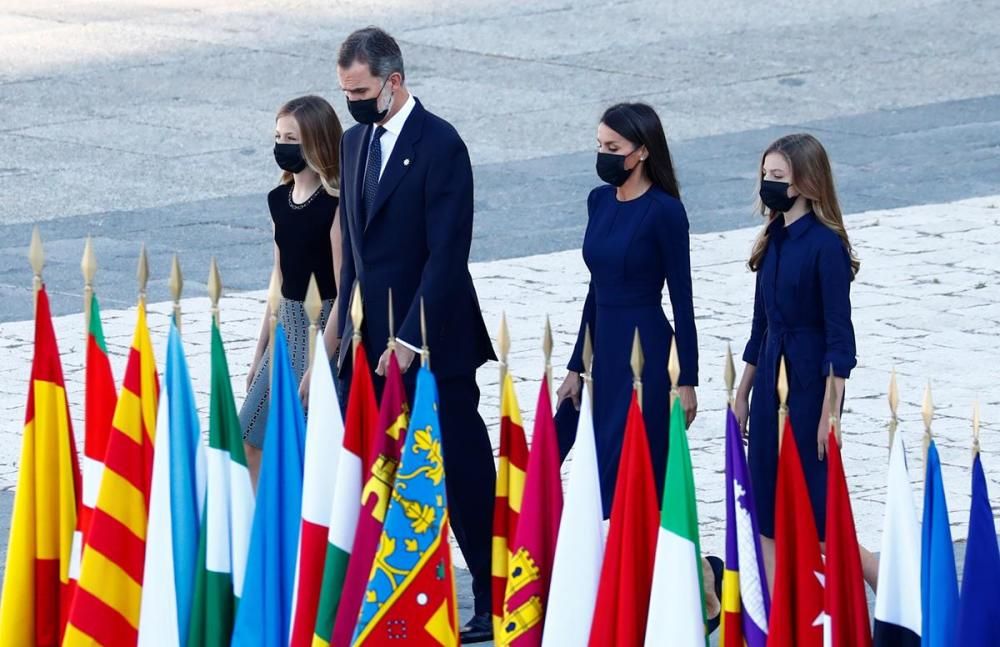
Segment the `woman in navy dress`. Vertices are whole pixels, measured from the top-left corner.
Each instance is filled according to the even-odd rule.
[[[851,318],[850,285],[860,266],[848,237],[836,195],[830,162],[822,144],[809,134],[793,134],[778,139],[761,155],[760,210],[768,221],[755,242],[748,267],[757,275],[751,334],[743,356],[746,365],[736,397],[735,410],[744,433],[749,416],[749,464],[769,581],[773,578],[775,499],[778,456],[778,412],[777,379],[780,357],[785,357],[789,386],[788,404],[790,419],[810,495],[815,522],[821,541],[824,537],[827,481],[826,460],[831,405],[841,411],[845,382],[856,365],[855,336]],[[872,583],[878,567],[870,553],[862,549],[866,575]],[[830,403],[828,384],[832,369],[836,400]]]
[[[569,372],[558,393],[560,403],[569,398],[579,408],[584,332],[588,326],[593,336],[594,427],[605,519],[610,516],[633,380],[630,358],[634,332],[638,328],[645,359],[643,374],[643,414],[658,493],[661,497],[668,449],[669,397],[668,357],[675,330],[681,371],[677,387],[689,426],[697,413],[698,349],[693,305],[688,224],[661,121],[651,106],[638,104],[619,104],[606,110],[596,131],[599,148],[596,168],[599,176],[606,184],[592,190],[588,199],[588,224],[583,245],[583,256],[592,276],[584,308],[578,340],[568,367]],[[714,556],[705,565],[706,603],[710,629],[717,626],[722,563]],[[664,282],[668,288],[674,324],[669,322],[661,305]]]

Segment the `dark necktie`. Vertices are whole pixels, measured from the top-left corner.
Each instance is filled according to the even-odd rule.
[[[380,138],[387,130],[382,126],[378,126],[375,131],[370,143],[364,180],[363,191],[366,221],[373,215],[371,212],[376,198],[380,172],[382,156],[380,142]]]

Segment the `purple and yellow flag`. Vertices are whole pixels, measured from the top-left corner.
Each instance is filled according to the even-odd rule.
[[[726,453],[726,548],[722,598],[721,647],[763,647],[767,644],[768,621],[770,604],[759,538],[759,532],[746,458],[738,423],[732,409],[727,409]]]
[[[356,647],[403,643],[420,647],[457,647],[459,643],[455,583],[448,539],[449,530],[444,465],[437,405],[437,387],[433,376],[427,368],[421,368],[418,375],[414,407],[377,552],[370,573],[352,644]]]

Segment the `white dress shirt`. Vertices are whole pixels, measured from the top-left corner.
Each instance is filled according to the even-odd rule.
[[[414,96],[410,94],[400,110],[390,119],[382,125],[385,129],[379,141],[381,153],[381,165],[379,179],[383,176],[395,145],[406,121],[412,112],[416,104]],[[420,349],[398,337],[397,342],[415,353],[420,354]],[[370,150],[371,140],[374,136],[375,129],[373,127],[369,142]],[[398,315],[406,313],[396,313],[399,321]]]

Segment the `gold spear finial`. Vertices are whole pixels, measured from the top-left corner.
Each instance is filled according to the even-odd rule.
[[[546,315],[543,337],[543,342],[542,346],[544,358],[545,373],[549,391],[550,399],[552,392],[552,366],[551,359],[553,348],[553,338],[550,320]]]
[[[37,303],[37,296],[42,287],[42,272],[44,268],[45,260],[44,250],[42,244],[39,227],[36,225],[33,229],[29,249],[28,258],[33,271],[33,293]]]
[[[84,308],[85,330],[85,339],[89,337],[91,310],[94,291],[93,284],[97,269],[97,264],[91,237],[88,235],[85,242],[84,250],[80,266],[84,281]]]
[[[681,371],[679,361],[676,339],[676,334],[671,338],[671,344],[668,359],[668,374],[671,383],[670,394],[670,405],[672,410],[674,403],[678,396],[678,383]]]
[[[973,406],[972,424],[973,436],[972,454],[974,460],[980,451],[980,419],[979,404],[977,400]]]
[[[631,367],[633,372],[634,384],[634,389],[636,393],[640,409],[642,408],[642,401],[643,397],[642,386],[642,373],[644,366],[644,359],[638,327],[636,327],[634,334],[631,358]]]
[[[213,320],[216,326],[220,326],[219,304],[222,294],[222,283],[217,263],[215,257],[213,256],[210,263],[209,275],[207,283],[207,289],[211,304],[211,312]]]
[[[788,412],[788,407],[787,403],[789,388],[785,357],[782,355],[780,359],[777,389],[779,397],[778,428],[778,449],[780,453]]]
[[[421,295],[420,308],[420,319],[422,340],[421,363],[424,368],[430,369],[430,352],[428,343],[428,339],[426,317],[424,298]]]
[[[275,342],[281,296],[279,274],[276,266],[272,272],[269,284],[267,298],[270,314],[270,332],[271,366],[272,376],[275,369],[274,360]]]
[[[499,351],[499,386],[501,407],[503,402],[503,397],[508,369],[508,361],[510,346],[510,339],[508,326],[505,311],[502,311],[500,325],[497,339]]]
[[[387,342],[387,349],[391,352],[395,352],[396,348],[396,344],[394,324],[394,312],[392,294],[392,290],[391,286],[388,290],[388,320],[389,334]]]
[[[922,408],[922,413],[925,429],[923,440],[923,445],[925,472],[926,474],[927,456],[932,438],[932,434],[931,427],[933,419],[934,409],[931,390],[931,384],[929,380],[926,386]]]
[[[724,370],[724,379],[726,386],[728,403],[731,409],[734,405],[734,388],[736,376],[735,365],[732,353],[731,344],[727,342],[727,347]]]
[[[581,387],[590,389],[591,398],[593,394],[592,390],[593,386],[592,368],[594,352],[590,328],[590,324],[586,324],[584,330],[584,344],[582,352],[582,358],[584,370],[582,375],[583,383]]]
[[[832,362],[831,362],[827,383],[827,397],[829,404],[829,420],[831,428],[834,430],[836,440],[839,446],[841,439],[841,431],[839,419],[839,412],[838,399]]]
[[[899,396],[896,371],[894,367],[891,373],[888,397],[891,415],[889,426],[889,443],[890,453],[894,442],[894,438],[898,425],[898,415]]]
[[[363,309],[360,282],[356,281],[353,287],[351,300],[350,313],[353,331],[352,340],[352,350],[355,354],[362,339]]]
[[[139,291],[139,299],[144,303],[146,299],[146,292],[149,276],[149,271],[148,256],[145,244],[144,242],[141,246],[137,269],[137,279]]]
[[[173,312],[175,323],[179,331],[181,328],[181,306],[180,302],[183,286],[183,279],[178,256],[175,252],[172,262],[168,285],[173,302]]]
[[[323,302],[319,290],[315,274],[311,273],[304,302],[304,308],[310,322],[308,346],[309,352],[307,360],[307,366],[311,367],[315,350],[315,342],[319,327],[319,322],[323,307]]]

